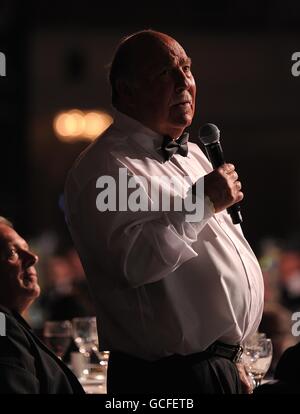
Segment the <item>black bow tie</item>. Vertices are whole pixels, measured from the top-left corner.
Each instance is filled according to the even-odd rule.
[[[185,132],[176,140],[174,140],[168,136],[164,136],[164,139],[162,147],[161,146],[166,161],[170,160],[170,159],[174,154],[178,152],[182,156],[186,157],[188,153],[188,144],[187,144],[189,137],[189,133]]]

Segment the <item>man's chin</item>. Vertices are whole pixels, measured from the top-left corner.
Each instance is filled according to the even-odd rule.
[[[185,128],[191,125],[193,117],[191,114],[187,113],[184,113],[179,116],[179,115],[175,118],[173,119],[173,123],[174,127],[183,128]]]
[[[26,294],[30,297],[34,299],[40,296],[41,290],[39,284],[35,282],[31,282],[26,285],[24,285],[24,289],[26,290]]]
[[[34,296],[34,298],[38,298],[40,296],[41,290],[39,285],[37,284],[32,291],[32,292]]]

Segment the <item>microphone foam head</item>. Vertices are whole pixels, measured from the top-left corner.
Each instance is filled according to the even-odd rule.
[[[203,125],[200,129],[199,134],[199,138],[201,142],[205,145],[209,145],[218,142],[220,139],[220,132],[217,126],[211,123],[208,123]]]

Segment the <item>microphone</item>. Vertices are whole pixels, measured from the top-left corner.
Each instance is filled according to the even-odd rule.
[[[200,141],[204,144],[207,156],[211,163],[214,169],[218,168],[225,163],[225,160],[222,148],[220,142],[220,132],[216,125],[208,123],[201,127],[199,133],[199,137]],[[238,224],[242,222],[241,208],[238,202],[227,209],[227,212],[230,214],[233,224]]]

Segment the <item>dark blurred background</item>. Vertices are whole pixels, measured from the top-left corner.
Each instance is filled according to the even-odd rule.
[[[227,160],[235,163],[243,183],[245,198],[242,204],[244,221],[243,231],[261,260],[263,269],[270,280],[267,284],[272,298],[272,284],[281,270],[287,279],[290,274],[297,275],[297,293],[300,299],[300,174],[300,119],[299,115],[300,77],[291,76],[292,54],[300,49],[300,3],[296,1],[209,1],[204,2],[164,1],[49,1],[45,2],[31,1],[0,0],[0,51],[6,54],[6,77],[0,77],[1,174],[0,197],[0,214],[9,217],[15,224],[18,231],[30,239],[38,252],[55,259],[50,264],[51,270],[58,267],[61,279],[66,280],[66,271],[58,260],[72,254],[72,244],[64,222],[62,193],[67,172],[77,156],[89,144],[103,117],[112,114],[109,86],[107,80],[107,68],[119,39],[137,30],[150,28],[165,32],[176,38],[185,48],[193,60],[193,71],[198,84],[197,110],[191,130],[194,140],[202,123],[213,122],[219,126]],[[53,127],[58,115],[76,109],[75,118],[68,118],[70,127],[88,113],[97,113],[101,120],[94,119],[89,140],[81,132],[72,137],[65,131],[60,135]],[[296,255],[284,257],[290,267],[286,270],[278,258],[278,248]]]
[[[259,242],[264,236],[287,237],[300,231],[300,175],[298,157],[300,146],[299,101],[300,79],[291,75],[291,54],[300,49],[300,3],[296,1],[217,1],[190,3],[179,1],[166,2],[156,1],[132,2],[53,1],[45,2],[0,0],[0,49],[7,57],[7,77],[0,77],[1,172],[0,201],[0,214],[9,216],[20,231],[28,235],[35,236],[46,230],[56,232],[58,237],[67,240],[62,211],[59,202],[66,174],[74,159],[89,142],[85,140],[61,141],[56,137],[53,127],[53,120],[58,113],[76,108],[84,111],[101,109],[111,113],[110,94],[107,79],[107,67],[120,37],[143,28],[151,28],[167,32],[181,42],[193,59],[193,69],[198,85],[197,111],[191,131],[195,137],[201,124],[208,122],[216,123],[221,128],[223,145],[228,159],[236,164],[244,185],[245,197],[243,204],[244,222],[243,229],[255,249],[259,249]]]

